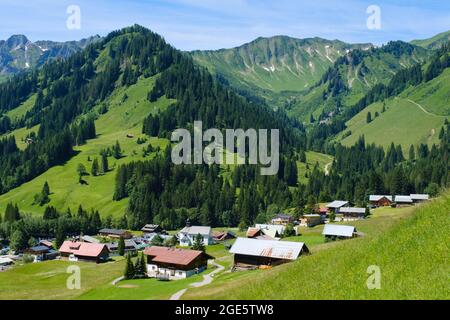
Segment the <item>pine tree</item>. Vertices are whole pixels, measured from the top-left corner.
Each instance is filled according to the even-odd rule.
[[[205,249],[204,243],[203,239],[203,236],[201,234],[197,234],[194,238],[194,242],[192,248],[192,250],[203,251],[204,253]]]
[[[116,141],[116,143],[114,147],[113,148],[113,157],[116,159],[120,159],[122,156],[122,151],[120,145],[118,141]]]
[[[92,163],[91,172],[92,176],[97,176],[99,172],[99,164],[97,158],[95,158]]]
[[[414,161],[415,159],[415,149],[413,145],[411,145],[409,151],[409,159],[410,161]]]
[[[100,168],[100,173],[102,174],[106,174],[108,172],[109,168],[108,163],[108,159],[106,153],[102,153],[101,157]]]
[[[125,269],[124,274],[124,278],[128,280],[131,279],[133,279],[135,276],[135,269],[130,254],[127,254],[126,261]]]
[[[368,123],[372,122],[372,116],[370,111],[369,113],[368,111],[367,116],[366,122]]]
[[[60,248],[64,242],[65,241],[65,237],[64,232],[62,225],[58,224],[57,228],[56,229],[55,236],[55,240],[56,248]]]
[[[124,256],[125,252],[125,241],[123,237],[120,237],[118,244],[118,253],[120,256]]]

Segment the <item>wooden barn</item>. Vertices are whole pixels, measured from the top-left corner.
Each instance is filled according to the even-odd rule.
[[[381,195],[370,195],[369,197],[369,201],[372,206],[376,207],[380,207],[391,206],[393,202],[392,197],[393,196]]]
[[[65,241],[59,250],[62,257],[66,257],[73,261],[83,261],[94,262],[98,263],[107,261],[109,258],[109,251],[106,244],[102,244],[71,241]]]
[[[229,251],[234,254],[234,269],[250,269],[265,268],[274,266],[293,261],[299,258],[303,254],[309,253],[309,250],[304,243],[298,242],[279,241],[271,240],[261,240],[245,238],[238,238]]]

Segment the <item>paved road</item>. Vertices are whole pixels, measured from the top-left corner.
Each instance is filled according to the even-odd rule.
[[[215,262],[210,263],[217,267],[217,269],[210,273],[203,276],[203,280],[199,282],[196,282],[189,285],[192,287],[201,287],[210,284],[213,280],[214,275],[224,270],[225,268]],[[188,288],[185,288],[172,295],[169,300],[179,300],[183,294],[187,291]]]

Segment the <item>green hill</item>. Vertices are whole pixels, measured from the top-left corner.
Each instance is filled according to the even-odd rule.
[[[436,49],[446,42],[450,41],[450,31],[446,31],[427,39],[418,40],[414,40],[409,43],[428,49]]]
[[[337,58],[343,55],[349,50],[356,48],[372,46],[368,44],[352,45],[336,40],[332,41],[319,38],[303,39],[297,39],[284,36],[276,36],[269,38],[259,38],[250,43],[231,49],[224,49],[216,51],[195,51],[191,53],[194,59],[199,63],[205,66],[211,71],[224,77],[234,86],[242,89],[255,88],[274,92],[287,91],[303,91],[318,81],[328,67],[332,65]]]
[[[354,144],[360,136],[364,135],[367,143],[374,143],[382,146],[387,147],[393,142],[401,145],[406,152],[410,145],[426,144],[430,145],[438,143],[440,131],[446,121],[450,116],[450,106],[448,102],[450,97],[450,68],[447,68],[437,77],[427,82],[423,82],[416,86],[410,86],[399,95],[383,102],[377,102],[367,107],[347,122],[347,129],[337,137],[343,144],[349,146]],[[367,115],[370,111],[373,121],[367,124]],[[386,111],[382,113],[383,105]],[[375,117],[376,112],[379,116]]]
[[[353,223],[366,235],[361,238],[334,243],[329,243],[313,247],[312,255],[303,257],[295,262],[261,272],[246,274],[244,282],[238,275],[229,274],[227,283],[219,281],[201,289],[190,289],[184,299],[227,299],[236,300],[315,299],[450,299],[450,293],[447,283],[448,274],[450,270],[448,264],[448,244],[447,240],[450,235],[447,227],[450,222],[448,213],[450,209],[450,195],[448,191],[442,198],[420,207],[411,212],[404,209],[380,209],[383,213],[374,213],[374,217],[365,221]],[[373,290],[367,289],[366,282],[370,276],[367,272],[368,266],[379,266],[381,273],[381,288]]]

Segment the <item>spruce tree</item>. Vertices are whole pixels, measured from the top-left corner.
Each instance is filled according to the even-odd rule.
[[[120,237],[118,244],[118,253],[120,256],[124,256],[125,252],[125,242],[123,237]]]
[[[192,250],[203,251],[204,253],[205,249],[205,248],[203,240],[203,236],[201,234],[197,234],[194,238],[194,242],[192,248]]]
[[[126,261],[125,269],[124,274],[124,278],[128,280],[131,279],[133,279],[135,276],[135,269],[130,254],[127,254]]]
[[[99,164],[97,159],[96,157],[93,161],[91,169],[91,172],[92,176],[97,176],[99,172]]]

